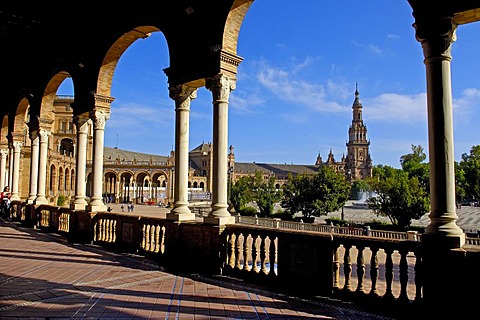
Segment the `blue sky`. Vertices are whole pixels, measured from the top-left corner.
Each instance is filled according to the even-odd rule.
[[[244,59],[238,69],[236,90],[231,93],[229,111],[229,144],[234,145],[236,161],[247,162],[313,164],[319,152],[325,161],[331,149],[338,161],[345,152],[349,127],[351,123],[355,84],[358,83],[364,121],[367,126],[373,163],[400,167],[399,158],[411,151],[411,145],[422,145],[428,155],[427,133],[425,67],[420,43],[416,41],[411,9],[407,1],[361,0],[308,0],[290,1],[256,0],[248,12],[240,32],[237,54]],[[174,101],[168,97],[167,79],[163,71],[170,64],[164,35],[160,32],[135,42],[122,56],[113,77],[111,118],[107,121],[104,145],[139,152],[168,155],[174,144]],[[457,39],[452,48],[452,88],[454,103],[454,132],[456,161],[474,145],[479,144],[480,131],[478,102],[480,97],[478,78],[474,76],[480,68],[480,32],[478,23],[457,28]],[[200,88],[196,99],[192,101],[190,121],[190,150],[202,142],[212,142],[212,95],[206,88]],[[63,85],[57,93],[68,94],[68,85]]]

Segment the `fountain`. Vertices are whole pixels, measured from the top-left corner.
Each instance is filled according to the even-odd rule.
[[[364,208],[368,207],[368,204],[366,202],[366,201],[368,198],[376,196],[376,193],[372,191],[364,191],[362,190],[357,193],[358,197],[357,195],[358,200],[352,203],[354,207],[360,207]]]

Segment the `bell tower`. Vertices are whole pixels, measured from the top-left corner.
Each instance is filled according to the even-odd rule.
[[[370,157],[369,148],[370,142],[367,138],[367,127],[363,124],[362,111],[363,107],[359,97],[358,84],[356,84],[355,97],[352,108],[353,112],[352,123],[349,129],[349,139],[346,144],[347,148],[347,155],[345,173],[348,179],[351,181],[367,178],[372,176],[372,161]]]

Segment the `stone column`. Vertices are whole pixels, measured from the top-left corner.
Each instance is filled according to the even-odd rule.
[[[176,111],[175,134],[175,174],[174,197],[173,209],[167,215],[168,220],[182,221],[187,220],[195,220],[195,214],[189,209],[188,192],[189,149],[189,122],[190,104],[192,100],[196,98],[196,88],[189,87],[185,85],[180,85],[175,87],[170,88],[170,97],[175,100]]]
[[[27,204],[33,204],[36,198],[38,191],[38,180],[39,158],[39,137],[38,130],[30,130],[31,149],[30,170],[30,177],[29,184],[30,182],[29,196],[27,200]]]
[[[17,141],[13,142],[13,166],[12,181],[11,190],[12,194],[11,195],[11,200],[20,200],[19,193],[18,195],[19,189],[19,184],[20,166],[20,162],[21,150],[23,145],[20,141]]]
[[[426,66],[428,124],[430,176],[430,196],[431,204],[430,223],[426,228],[425,234],[441,238],[454,248],[460,248],[465,242],[465,236],[462,229],[456,223],[457,218],[456,207],[453,126],[452,108],[451,75],[450,65],[451,57],[451,46],[456,37],[456,26],[453,22],[453,17],[447,17],[436,20],[418,21],[414,24],[417,40],[421,43],[425,57],[424,62]]]
[[[11,189],[12,182],[13,168],[13,142],[9,142],[8,147],[8,180],[7,185],[10,186],[10,191]]]
[[[91,200],[86,210],[91,212],[95,211],[106,211],[107,207],[103,202],[102,193],[103,169],[104,140],[105,125],[110,113],[103,111],[91,111],[90,116],[94,125],[93,155],[92,174],[92,185],[93,187]]]
[[[3,190],[6,185],[6,163],[8,152],[8,151],[4,149],[0,149],[0,191],[4,191]]]
[[[213,120],[213,178],[212,201],[212,210],[209,215],[204,220],[205,223],[221,225],[235,223],[235,219],[228,211],[227,197],[228,179],[228,108],[230,92],[235,89],[235,80],[227,77],[221,73],[215,77],[207,80],[207,89],[212,92],[214,113]]]
[[[71,209],[78,210],[85,210],[87,205],[85,198],[86,192],[86,162],[87,154],[88,132],[88,127],[91,122],[88,116],[83,115],[75,115],[74,118],[74,122],[76,126],[77,132],[76,164],[75,196],[72,204],[71,205]]]
[[[48,204],[48,200],[46,198],[46,181],[47,167],[48,145],[48,138],[50,134],[50,131],[44,129],[40,129],[38,133],[40,138],[39,144],[39,157],[38,164],[39,162],[38,171],[37,195],[34,201],[34,205]]]

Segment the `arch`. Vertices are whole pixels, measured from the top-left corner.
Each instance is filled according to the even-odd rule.
[[[58,185],[57,189],[59,193],[62,193],[64,190],[64,174],[63,167],[60,166],[58,170]]]
[[[0,145],[5,146],[6,146],[8,142],[7,138],[9,130],[8,125],[8,115],[6,115],[3,117],[2,124],[0,134]]]
[[[237,48],[239,32],[244,19],[247,12],[254,0],[236,0],[232,6],[227,18],[223,35],[223,49],[228,52],[233,54],[237,54]]]
[[[156,26],[139,26],[124,34],[115,41],[106,54],[102,62],[98,78],[97,87],[97,94],[105,96],[111,96],[111,85],[114,72],[120,58],[130,45],[131,45],[137,40],[141,38],[146,38],[151,34],[149,33],[160,31]]]
[[[55,116],[54,109],[54,102],[56,97],[56,93],[62,82],[67,78],[72,76],[69,73],[64,71],[60,71],[53,76],[48,83],[46,87],[43,95],[41,101],[40,109],[37,114],[43,119],[54,120]]]
[[[68,156],[73,157],[74,153],[74,141],[70,138],[64,138],[60,140],[59,150],[60,154]]]
[[[52,163],[50,167],[49,184],[49,190],[50,194],[54,194],[55,190],[56,180],[56,166],[53,164]]]

